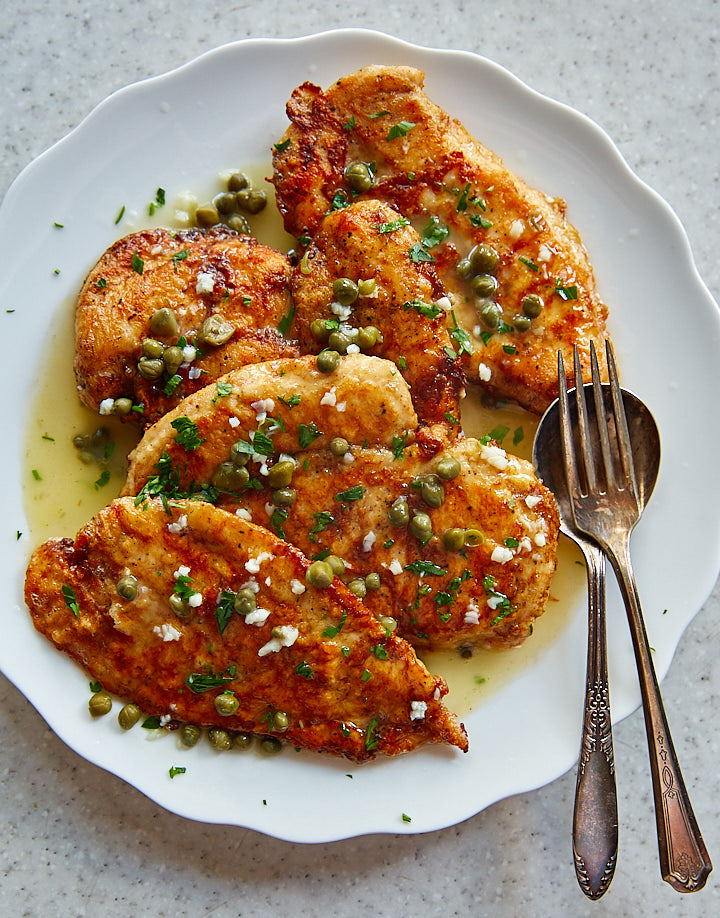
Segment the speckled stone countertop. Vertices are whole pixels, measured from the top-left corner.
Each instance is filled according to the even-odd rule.
[[[0,915],[16,918],[163,916],[357,915],[416,916],[707,916],[720,913],[720,884],[716,870],[703,893],[682,897],[660,880],[644,730],[638,711],[614,729],[619,764],[620,858],[611,891],[597,903],[587,902],[575,882],[570,844],[574,770],[542,789],[503,800],[458,826],[421,836],[375,836],[316,846],[284,843],[247,830],[190,822],[168,813],[122,782],[85,762],[57,739],[21,694],[0,676],[0,813]],[[372,27],[425,46],[472,50],[494,59],[539,91],[583,111],[608,131],[633,169],[671,204],[686,227],[700,273],[716,298],[720,295],[720,66],[720,4],[715,0],[650,0],[642,5],[613,0],[495,3],[465,0],[365,3],[356,8],[328,0],[305,4],[250,0],[240,3],[134,0],[118,5],[75,0],[8,1],[0,28],[1,196],[22,168],[75,125],[99,100],[123,85],[172,68],[221,43],[247,37],[292,37],[337,27]],[[683,636],[663,689],[684,772],[709,851],[720,859],[718,732],[720,725],[719,592],[718,587]]]

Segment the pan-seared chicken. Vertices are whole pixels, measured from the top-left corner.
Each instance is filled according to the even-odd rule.
[[[342,754],[356,760],[401,753],[427,742],[446,743],[468,749],[465,731],[439,701],[448,689],[441,678],[431,676],[406,642],[388,632],[337,579],[324,588],[307,582],[310,563],[299,552],[269,532],[203,502],[181,502],[167,513],[159,500],[137,509],[131,499],[118,499],[106,507],[74,539],[48,541],[32,556],[26,579],[26,601],[37,629],[80,663],[111,692],[134,700],[144,711],[179,722],[280,735],[297,747]],[[124,597],[118,594],[118,582],[124,579]]]
[[[81,402],[102,413],[118,412],[113,403],[122,398],[126,419],[149,425],[185,397],[233,368],[276,357],[297,355],[297,348],[277,330],[290,310],[289,263],[282,254],[222,227],[209,230],[149,230],[126,236],[110,247],[87,277],[77,302],[75,332],[76,350],[74,367]],[[129,399],[137,407],[142,406],[142,411],[130,410]]]
[[[605,336],[606,309],[597,296],[592,269],[576,229],[565,219],[565,203],[530,188],[423,92],[423,72],[407,67],[370,66],[339,80],[325,92],[309,82],[297,88],[286,106],[291,125],[273,155],[276,196],[289,233],[312,236],[322,227],[324,215],[339,203],[368,197],[383,200],[412,221],[423,235],[425,254],[433,261],[451,299],[458,324],[470,335],[471,346],[461,354],[469,380],[481,384],[493,395],[513,399],[530,410],[540,412],[556,397],[558,349],[569,367],[573,345],[577,343],[585,369],[589,364],[590,342],[600,343]]]
[[[417,259],[417,253],[422,251],[420,236],[399,213],[380,201],[365,200],[329,214],[308,246],[303,260],[293,269],[292,291],[296,309],[292,331],[304,352],[317,352],[326,347],[344,349],[355,334],[355,346],[395,362],[410,387],[420,425],[440,425],[440,434],[448,429],[447,414],[458,417],[462,375],[455,356],[458,347],[445,328],[445,308],[449,303],[432,264]],[[342,299],[342,283],[351,290],[347,299]],[[374,344],[374,328],[382,335]],[[357,297],[352,284],[360,288]]]

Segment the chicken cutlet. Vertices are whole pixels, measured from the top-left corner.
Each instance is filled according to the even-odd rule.
[[[59,538],[46,543],[33,554],[26,577],[25,596],[36,629],[77,661],[109,691],[132,700],[148,713],[203,726],[280,735],[297,747],[340,754],[359,761],[380,753],[396,755],[428,742],[449,744],[467,750],[466,731],[439,701],[448,689],[440,677],[431,676],[406,642],[385,629],[338,579],[326,584],[314,576],[312,564],[295,549],[267,531],[203,502],[180,502],[167,510],[158,499],[138,509],[131,499],[118,499],[106,507],[72,540]]]
[[[209,230],[193,229],[174,232],[164,229],[148,230],[125,236],[108,249],[86,278],[76,305],[74,368],[81,402],[102,414],[119,414],[128,420],[147,425],[171,409],[183,398],[235,367],[298,353],[297,347],[277,330],[290,311],[289,264],[284,255],[230,229],[218,227]]]
[[[326,347],[343,353],[354,346],[395,362],[409,386],[421,426],[439,425],[438,435],[452,433],[446,416],[459,417],[459,401],[464,379],[456,358],[456,345],[445,327],[445,308],[450,305],[433,265],[422,259],[421,239],[408,220],[381,201],[365,200],[330,213],[321,224],[292,275],[292,293],[296,308],[292,330],[303,352],[317,352]]]
[[[604,353],[606,309],[597,294],[592,268],[576,229],[567,221],[565,203],[531,188],[423,92],[424,73],[409,67],[369,66],[344,77],[325,91],[309,82],[295,89],[286,107],[291,124],[273,153],[275,189],[287,231],[297,236],[314,235],[331,209],[365,197],[383,200],[413,222],[421,233],[426,258],[434,263],[451,300],[457,324],[469,337],[461,356],[469,381],[480,385],[492,396],[513,400],[533,412],[540,413],[556,398],[558,350],[562,351],[567,366],[572,366],[572,345],[578,346],[584,371],[589,369],[590,342],[594,342],[599,356]]]

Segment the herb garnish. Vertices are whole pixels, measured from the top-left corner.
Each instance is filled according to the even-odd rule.
[[[555,292],[564,300],[578,300],[578,289],[577,285],[573,285],[565,286],[561,283],[560,279],[556,279],[554,288]]]
[[[172,779],[177,775],[186,773],[186,766],[172,766],[169,770],[169,777]]]
[[[140,258],[137,249],[132,256],[131,263],[131,267],[134,271],[140,275],[142,275],[144,270],[144,261]]]
[[[70,586],[63,584],[61,589],[67,608],[72,611],[75,617],[79,617],[79,605],[74,591]]]
[[[171,426],[177,431],[174,440],[187,451],[196,450],[202,443],[206,442],[204,438],[199,437],[198,428],[196,424],[186,416],[181,416],[172,421]]]
[[[436,260],[423,246],[421,242],[417,242],[407,251],[412,262],[417,264],[423,262],[435,262]]]
[[[322,633],[322,637],[333,638],[341,631],[346,621],[347,615],[347,610],[343,609],[342,615],[339,623],[337,626],[329,625]]]
[[[228,590],[223,590],[218,598],[218,602],[215,614],[219,632],[222,636],[235,611],[234,604],[236,594]]]
[[[311,542],[316,543],[315,534],[324,531],[329,525],[333,525],[336,521],[332,514],[327,511],[323,511],[314,514],[316,524],[309,534],[309,538]]]
[[[389,233],[410,225],[410,221],[406,218],[402,217],[394,221],[380,223],[377,231],[381,234]]]
[[[370,721],[366,730],[365,743],[365,749],[368,751],[372,751],[377,748],[378,742],[377,729],[379,718],[375,717]]]
[[[284,336],[292,323],[295,313],[295,306],[293,302],[290,307],[287,313],[283,315],[278,324],[278,330],[280,334]]]
[[[539,272],[539,268],[537,264],[529,258],[523,256],[519,256],[518,260],[535,272]]]
[[[437,216],[431,216],[429,221],[422,230],[422,245],[426,250],[440,244],[448,237],[450,230],[446,225],[442,224]]]
[[[291,410],[296,406],[300,404],[301,400],[301,396],[299,394],[295,394],[289,397],[286,401],[282,396],[278,396],[278,400],[285,405]]]
[[[393,436],[392,445],[392,451],[395,460],[402,460],[404,456],[404,449],[407,443],[409,432],[406,431],[402,437]]]
[[[237,668],[235,665],[231,665],[221,673],[216,674],[211,669],[204,673],[192,673],[185,679],[185,685],[195,694],[199,694],[214,688],[222,686],[234,680],[236,676]]]
[[[391,141],[397,138],[406,136],[416,125],[415,123],[402,120],[391,127],[387,135],[386,140]]]
[[[279,143],[274,144],[274,149],[278,152],[282,152],[287,149],[291,142],[291,138],[288,137],[285,141],[277,142]]]
[[[360,500],[363,496],[363,489],[362,485],[356,485],[349,489],[338,493],[335,496],[335,501],[344,502],[350,502]]]
[[[443,312],[442,308],[433,304],[428,304],[419,300],[413,300],[415,301],[403,303],[403,310],[406,311],[413,309],[425,318],[434,319]]]
[[[312,422],[308,425],[302,424],[298,425],[298,435],[300,448],[303,449],[307,447],[318,437],[322,435],[322,431],[318,429],[314,422]]]

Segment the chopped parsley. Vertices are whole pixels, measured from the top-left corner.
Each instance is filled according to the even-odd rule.
[[[315,534],[325,531],[328,526],[336,523],[335,518],[327,511],[323,511],[314,514],[316,524],[309,534],[309,538],[311,542],[316,543]]]
[[[132,270],[142,276],[144,269],[144,261],[140,258],[137,249],[133,254],[131,261],[131,266]]]
[[[467,210],[468,194],[471,186],[470,183],[467,183],[464,188],[461,194],[456,207],[456,212],[460,213]]]
[[[407,365],[406,360],[404,356],[399,356],[396,362],[397,367],[402,371],[407,369]]]
[[[432,216],[429,221],[422,230],[422,245],[426,250],[440,244],[448,237],[450,230],[446,225],[441,224],[438,216]]]
[[[455,426],[458,422],[457,418],[450,412],[445,412],[444,417],[447,422],[451,424],[451,426]]]
[[[295,667],[295,673],[299,675],[308,680],[313,678],[313,674],[312,670],[310,666],[306,661],[303,661]]]
[[[278,324],[278,330],[282,336],[285,336],[292,322],[295,314],[295,305],[292,303],[287,313],[283,315]]]
[[[103,688],[102,684],[98,681],[91,681],[89,685],[90,692],[94,694],[101,692]]]
[[[347,615],[347,610],[343,609],[342,615],[339,623],[337,626],[331,625],[326,628],[322,633],[322,637],[333,638],[341,631],[346,621]]]
[[[109,469],[104,469],[98,478],[94,483],[94,488],[98,490],[108,484],[110,480],[110,473]]]
[[[74,590],[70,586],[63,584],[61,590],[67,608],[73,613],[75,617],[79,617],[79,605]]]
[[[513,536],[506,538],[504,543],[506,547],[511,548],[517,548],[519,545],[519,540]]]
[[[406,431],[402,437],[393,436],[392,445],[392,451],[395,460],[402,460],[404,456],[404,449],[407,443],[409,432]]]
[[[184,249],[179,252],[175,253],[171,258],[175,272],[177,272],[177,266],[179,262],[186,259],[190,253],[190,249]]]
[[[350,502],[360,500],[363,496],[363,489],[362,485],[356,485],[349,489],[336,494],[334,500],[340,502]]]
[[[523,440],[525,436],[523,426],[519,426],[521,427],[516,428],[513,434],[513,444],[518,445]]]
[[[228,590],[223,590],[219,597],[215,614],[219,632],[222,636],[235,611],[234,604],[236,594]]]
[[[218,399],[228,397],[232,393],[233,389],[232,384],[224,381],[217,381],[216,386],[216,396],[212,400],[212,404],[215,405]]]
[[[343,130],[349,131],[356,127],[356,120],[353,114],[343,126]]]
[[[233,681],[236,677],[237,667],[232,665],[221,673],[216,674],[212,670],[202,673],[192,673],[185,679],[185,685],[195,694],[200,694],[211,689],[223,686]]]
[[[506,595],[496,590],[496,581],[494,577],[486,575],[483,580],[483,587],[487,597],[494,600],[495,609],[498,613],[496,617],[490,622],[490,626],[493,627],[514,611],[509,599]]]
[[[410,221],[406,218],[402,217],[394,221],[380,223],[377,231],[381,234],[391,233],[403,227],[410,225]]]
[[[406,823],[411,823],[412,821],[411,817],[408,815],[404,813],[402,813],[402,821]]]
[[[115,225],[119,224],[126,210],[125,205],[122,205],[114,221]]]
[[[287,400],[280,396],[278,396],[278,400],[285,405],[291,410],[296,406],[300,404],[301,400],[301,396],[298,394],[294,394]]]
[[[423,246],[421,242],[417,242],[410,248],[408,253],[411,261],[414,263],[429,262],[435,262],[436,260]]]
[[[186,773],[186,766],[172,766],[169,770],[169,777],[172,779],[177,775]]]
[[[516,346],[512,345],[503,345],[502,349],[506,354],[511,355],[516,354],[517,350]]]
[[[437,576],[441,576],[447,573],[446,569],[430,561],[419,559],[407,565],[406,564],[404,569],[417,574]]]
[[[182,382],[182,377],[178,374],[173,374],[167,381],[163,389],[164,396],[170,397],[175,394],[176,391]]]
[[[95,284],[94,286],[101,289],[106,289],[107,287],[107,282],[105,278],[101,277]]]
[[[361,679],[362,683],[369,681],[370,678],[372,678],[372,673],[366,669],[362,672]]]
[[[407,136],[410,131],[416,126],[414,123],[403,120],[392,126],[388,132],[386,139],[387,141],[391,141],[397,138]]]
[[[331,202],[331,211],[335,211],[349,206],[350,202],[345,191],[340,189],[335,192]]]
[[[38,469],[32,469],[32,473],[33,477],[36,481],[41,481],[42,477]]]
[[[280,539],[286,540],[286,537],[282,525],[288,519],[288,510],[279,508],[275,508],[270,519],[270,525]]]
[[[469,333],[465,330],[459,327],[456,318],[454,310],[450,310],[453,321],[453,326],[449,331],[450,337],[455,341],[458,346],[457,355],[458,357],[465,353],[470,355],[474,352]]]
[[[187,451],[191,451],[196,449],[206,440],[199,436],[197,425],[186,416],[181,416],[172,421],[171,426],[177,431],[174,440]]]
[[[144,729],[159,729],[161,726],[159,718],[155,715],[151,715],[146,718],[140,726]]]
[[[370,647],[370,652],[375,655],[377,659],[382,660],[387,660],[388,656],[387,651],[385,645],[380,644]]]
[[[504,425],[498,425],[489,432],[488,437],[496,441],[501,444],[510,431],[510,428]]]
[[[429,319],[435,319],[443,312],[442,308],[433,304],[428,304],[420,300],[413,300],[415,301],[403,303],[403,310],[406,311],[412,309],[419,313],[422,316]]]
[[[564,286],[559,279],[556,279],[554,288],[555,292],[565,301],[578,299],[578,289],[577,285]]]
[[[306,448],[316,439],[323,434],[318,428],[313,421],[308,425],[302,424],[298,425],[298,432],[299,444],[301,449]]]
[[[387,110],[382,110],[367,116],[372,120],[389,115],[391,113]]]
[[[377,749],[378,743],[377,729],[379,718],[375,717],[369,723],[366,730],[365,741],[365,748],[368,752]]]
[[[275,450],[271,438],[266,434],[258,430],[250,434],[253,452],[268,457],[274,455]]]
[[[479,226],[486,229],[492,227],[492,222],[480,215],[468,215],[468,218],[471,224],[476,227]]]
[[[523,256],[519,256],[518,260],[525,265],[530,269],[535,272],[539,272],[539,268],[537,264],[529,258]]]
[[[274,144],[274,149],[278,152],[282,152],[287,149],[291,142],[291,138],[287,138],[286,140]]]
[[[156,195],[154,201],[150,202],[148,206],[148,211],[149,217],[153,215],[157,209],[165,205],[166,201],[165,195],[165,191],[161,186],[156,190]]]

